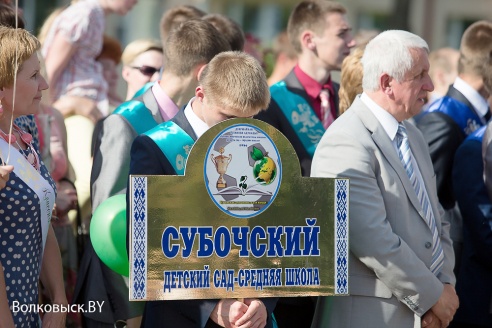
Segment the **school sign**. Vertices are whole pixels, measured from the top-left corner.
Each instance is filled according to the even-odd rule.
[[[218,124],[205,133],[190,149],[186,149],[187,158],[178,154],[173,165],[186,168],[183,176],[130,176],[131,195],[130,252],[130,300],[161,300],[344,295],[348,295],[348,220],[349,183],[347,179],[301,178],[299,162],[291,144],[278,130],[263,122],[252,119],[233,119]]]

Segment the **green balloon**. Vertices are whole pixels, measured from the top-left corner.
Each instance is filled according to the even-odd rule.
[[[103,263],[115,272],[128,277],[129,275],[129,263],[127,255],[126,244],[126,195],[120,194],[109,198],[99,205],[93,214],[90,226],[90,236],[93,247],[96,253]]]

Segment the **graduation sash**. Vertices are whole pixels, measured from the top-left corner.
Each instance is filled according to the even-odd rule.
[[[55,192],[49,183],[41,175],[25,158],[17,149],[11,147],[10,154],[10,164],[14,166],[14,172],[31,190],[35,192],[39,200],[39,209],[41,221],[42,243],[42,253],[43,255],[47,236],[52,216],[52,212],[55,201]],[[4,159],[6,159],[9,151],[9,146],[7,142],[0,138],[0,156]]]
[[[149,89],[154,85],[154,82],[148,82],[140,89],[134,94],[132,98],[136,98],[142,95]]]
[[[281,81],[270,87],[271,96],[278,105],[292,127],[308,154],[312,157],[317,146],[321,138],[325,131],[324,127],[309,103],[302,97],[288,90],[284,81]]]
[[[476,130],[467,137],[468,140],[475,140],[481,143],[486,130],[486,126],[483,126]]]
[[[136,100],[130,100],[119,106],[114,112],[114,114],[118,114],[124,117],[131,125],[134,128],[138,135],[142,134],[147,131],[158,125],[154,118],[149,110],[142,101]]]
[[[179,126],[175,123],[171,121],[167,121],[144,133],[144,134],[148,136],[154,141],[173,167],[177,175],[184,175],[185,171],[186,161],[190,151],[195,141]]]
[[[447,115],[452,118],[457,125],[466,137],[479,128],[484,125],[485,122],[468,106],[464,103],[449,96],[446,96],[431,104],[427,111],[428,112],[440,112]]]

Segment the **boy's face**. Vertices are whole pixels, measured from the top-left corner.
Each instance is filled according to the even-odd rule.
[[[313,36],[313,41],[315,45],[318,56],[325,68],[332,70],[340,70],[343,59],[350,54],[350,49],[355,46],[355,42],[352,36],[351,28],[344,15],[340,13],[330,13],[325,16],[325,28],[321,34]]]

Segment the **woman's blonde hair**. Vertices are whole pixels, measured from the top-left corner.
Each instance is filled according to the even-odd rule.
[[[137,39],[128,44],[125,48],[121,56],[121,60],[124,65],[129,65],[141,54],[153,50],[158,52],[163,53],[163,48],[159,41],[151,39]]]
[[[36,37],[24,29],[16,29],[4,26],[0,26],[0,88],[12,86],[14,82],[14,77],[18,71],[22,68],[22,64],[28,59],[37,51],[40,49],[40,43]]]
[[[341,80],[339,92],[339,115],[343,114],[351,105],[357,95],[362,93],[362,85],[363,69],[361,61],[364,51],[364,47],[358,47],[353,50],[351,54],[344,59],[341,70]]]

